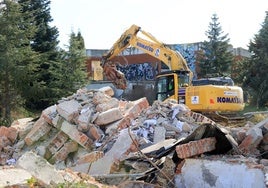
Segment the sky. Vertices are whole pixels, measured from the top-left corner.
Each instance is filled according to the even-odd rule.
[[[59,35],[60,47],[64,48],[68,45],[71,32],[77,33],[79,30],[84,38],[86,49],[109,49],[118,39],[124,31],[134,24],[140,26],[142,30],[150,33],[160,41],[167,44],[176,44],[200,42],[208,39],[205,33],[207,30],[213,14],[217,14],[223,34],[227,34],[233,47],[241,47],[247,49],[250,41],[254,39],[254,35],[258,33],[265,18],[265,11],[268,11],[268,0],[74,0],[51,0],[50,11],[53,21],[50,25],[58,27]]]

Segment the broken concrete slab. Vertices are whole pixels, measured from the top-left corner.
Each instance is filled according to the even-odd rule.
[[[129,134],[128,129],[123,129],[125,130],[120,131],[120,133],[115,143],[114,143],[112,148],[106,153],[105,153],[104,157],[103,157],[96,161],[92,163],[89,172],[90,175],[102,175],[109,174],[111,170],[112,165],[122,157],[122,155],[124,155],[130,147],[133,141]],[[133,135],[132,135],[133,137],[135,136]]]
[[[32,152],[27,152],[21,156],[17,162],[17,166],[26,170],[33,176],[45,183],[47,185],[51,185],[54,183],[58,184],[59,183],[63,183],[65,182],[64,179],[60,173],[56,171],[55,167],[49,163],[43,158],[39,156]]]
[[[242,188],[247,187],[251,188],[255,187],[264,188],[268,185],[265,185],[265,175],[262,169],[255,167],[251,167],[248,165],[251,161],[246,161],[242,164],[240,160],[235,161],[237,162],[232,161],[228,162],[228,159],[221,159],[222,157],[218,159],[213,158],[207,159],[192,159],[194,158],[185,159],[185,162],[181,170],[181,174],[175,175],[175,183],[177,188],[192,187],[192,188],[209,187],[225,188],[228,187],[240,187]]]
[[[0,187],[12,187],[18,185],[26,185],[28,180],[32,178],[33,177],[27,170],[18,168],[10,167],[0,167]]]

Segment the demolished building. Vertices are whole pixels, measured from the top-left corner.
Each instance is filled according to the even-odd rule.
[[[15,121],[10,127],[0,127],[0,163],[2,167],[0,174],[12,172],[16,167],[27,172],[17,183],[1,178],[0,187],[26,182],[32,177],[36,178],[41,185],[53,185],[66,182],[75,182],[84,180],[97,183],[114,187],[132,187],[138,184],[143,187],[268,187],[268,162],[267,158],[268,136],[268,117],[255,124],[246,121],[243,127],[225,127],[201,114],[193,112],[186,106],[171,100],[164,102],[156,101],[150,106],[146,98],[130,101],[121,100],[113,97],[114,93],[110,87],[104,87],[97,90],[80,89],[71,96],[61,99],[58,103],[43,110],[41,116],[35,119],[29,118]]]

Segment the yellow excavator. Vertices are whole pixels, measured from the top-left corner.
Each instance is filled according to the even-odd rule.
[[[157,39],[149,33],[144,31],[138,25],[133,25],[128,29],[127,29],[115,43],[105,56],[103,55],[101,64],[102,64],[104,72],[108,80],[112,81],[117,88],[124,89],[127,87],[127,81],[123,73],[117,70],[115,64],[110,60],[115,56],[119,55],[122,51],[131,46],[137,48],[150,55],[158,59],[170,69],[162,72],[156,76],[155,92],[156,100],[163,101],[169,99],[174,99],[179,103],[187,105],[192,111],[204,113],[209,112],[237,112],[244,109],[243,91],[241,87],[228,84],[224,85],[215,85],[211,84],[199,85],[193,85],[193,74],[182,55]]]

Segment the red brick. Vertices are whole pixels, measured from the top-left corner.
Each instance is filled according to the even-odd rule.
[[[175,174],[181,174],[182,172],[182,168],[185,163],[185,160],[182,160],[177,166],[175,172]]]
[[[91,139],[95,141],[95,140],[99,140],[101,137],[102,136],[98,127],[92,124],[89,126],[89,129],[87,133],[87,134]]]
[[[119,130],[129,127],[131,124],[131,118],[127,117],[124,117],[124,118],[118,121],[117,128]]]
[[[65,161],[65,160],[68,156],[71,153],[77,151],[78,147],[78,144],[77,143],[73,141],[68,141],[70,142],[65,143],[63,147],[61,148],[60,149],[49,161],[54,164],[56,162],[61,161]]]
[[[10,127],[0,126],[0,137],[4,136],[8,138],[13,144],[17,138],[18,134],[18,132],[16,128],[12,127]]]
[[[12,143],[11,142],[6,136],[0,136],[0,154],[1,152],[4,147],[11,146]],[[1,158],[1,154],[0,156]]]
[[[134,119],[140,115],[140,114],[143,110],[148,108],[149,106],[148,100],[144,97],[145,98],[142,98],[132,102],[133,106],[126,110],[124,116],[126,116],[132,119]]]
[[[90,163],[94,162],[95,161],[96,161],[104,156],[104,153],[101,151],[95,151],[88,153],[82,156],[77,160],[77,164]]]
[[[51,141],[48,146],[47,148],[48,150],[51,154],[52,155],[54,155],[64,144],[68,139],[69,138],[68,135],[67,136],[64,132],[60,131],[59,131]]]
[[[187,158],[201,154],[206,152],[213,151],[215,148],[216,141],[215,137],[211,137],[209,138],[205,138],[200,140],[194,141],[189,142],[189,143],[176,146],[176,152],[178,157],[182,159]]]
[[[66,121],[65,121],[62,123],[61,130],[66,134],[73,140],[79,144],[83,147],[87,149],[91,148],[91,147],[93,143],[92,139],[91,139],[83,133],[79,131],[76,129],[76,125],[74,125]]]
[[[32,129],[26,136],[24,140],[25,142],[28,146],[31,145],[45,135],[51,130],[51,126],[46,122],[42,116],[34,123],[34,125]]]

